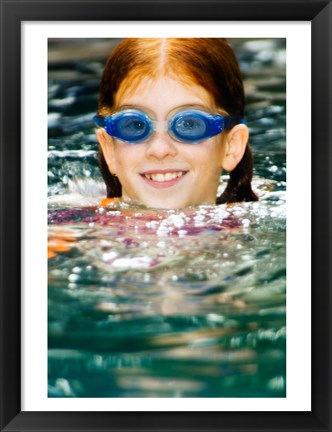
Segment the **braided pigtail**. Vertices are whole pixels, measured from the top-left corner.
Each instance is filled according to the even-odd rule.
[[[121,184],[116,176],[110,173],[110,172],[101,149],[99,149],[98,156],[98,158],[99,168],[103,178],[106,185],[107,193],[107,198],[111,198],[120,197],[122,196],[122,189]]]
[[[253,155],[250,147],[248,143],[242,159],[236,167],[230,173],[230,177],[227,185],[224,191],[221,196],[217,197],[216,204],[220,204],[237,202],[246,201],[257,201],[258,199],[257,195],[253,192],[251,187],[251,183],[253,172]]]

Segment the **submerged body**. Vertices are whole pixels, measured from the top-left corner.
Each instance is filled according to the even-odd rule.
[[[121,203],[105,207],[55,208],[49,211],[49,233],[54,254],[49,264],[49,397],[285,397],[286,387],[286,332],[285,193],[265,193],[265,199],[256,203],[236,204],[232,206],[201,206],[189,209],[156,211]],[[64,394],[63,378],[68,385]]]

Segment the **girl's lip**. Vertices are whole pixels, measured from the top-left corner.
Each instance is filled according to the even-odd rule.
[[[145,171],[140,174],[143,180],[149,185],[157,189],[162,189],[171,187],[180,182],[185,176],[188,172],[187,170],[169,169],[153,170]],[[167,174],[177,174],[177,176],[171,179],[167,179]],[[158,176],[159,174],[159,178],[157,178]],[[153,176],[154,178],[150,178]]]
[[[139,173],[142,175],[147,175],[156,174],[161,173],[159,174],[173,173],[177,173],[181,172],[185,173],[189,170],[181,169],[170,169],[164,168],[166,169],[157,169],[149,170]]]

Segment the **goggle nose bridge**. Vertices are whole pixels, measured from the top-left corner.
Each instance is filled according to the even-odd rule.
[[[150,121],[152,126],[153,132],[168,132],[169,130],[169,124],[170,124],[169,120],[152,120]]]

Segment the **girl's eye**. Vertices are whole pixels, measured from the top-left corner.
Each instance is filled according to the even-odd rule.
[[[184,135],[190,136],[195,135],[203,135],[205,132],[207,127],[205,121],[196,117],[192,117],[188,116],[189,117],[181,118],[175,122],[175,129],[179,134]]]
[[[125,126],[129,129],[136,131],[142,131],[145,127],[145,123],[143,121],[139,120],[131,120],[133,121],[128,121],[128,124]]]
[[[121,134],[126,135],[129,137],[135,137],[140,136],[145,133],[148,126],[144,121],[138,118],[125,118],[121,120],[120,119],[118,126],[119,131],[121,131]]]
[[[187,120],[182,120],[182,121],[180,126],[185,129],[193,129],[196,125],[197,127],[197,122],[192,120],[193,119],[189,119]]]

